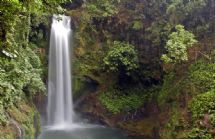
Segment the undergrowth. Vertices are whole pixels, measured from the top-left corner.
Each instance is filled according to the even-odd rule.
[[[143,88],[133,88],[126,90],[122,90],[116,89],[110,88],[112,89],[109,89],[105,92],[101,93],[99,97],[100,102],[111,112],[115,114],[122,112],[131,112],[137,109],[143,105],[147,100],[151,98],[153,93],[153,89],[151,90],[147,90]]]

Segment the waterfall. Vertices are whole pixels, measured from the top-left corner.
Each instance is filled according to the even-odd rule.
[[[67,16],[59,15],[54,15],[52,21],[50,41],[49,56],[49,63],[48,86],[48,105],[47,109],[48,119],[48,126],[57,127],[64,127],[72,124],[73,120],[73,115],[72,91],[71,87],[72,83],[71,76],[70,51],[70,48],[72,44],[70,39],[72,34],[71,25],[70,27],[71,18]]]
[[[126,139],[126,137],[118,134],[111,129],[104,128],[103,126],[93,125],[75,121],[73,109],[71,84],[72,84],[71,76],[70,53],[69,55],[70,49],[68,48],[72,47],[72,43],[70,43],[70,38],[72,34],[72,30],[70,28],[70,23],[71,19],[69,17],[60,15],[54,15],[51,30],[50,42],[49,57],[48,94],[48,107],[47,105],[48,123],[42,129],[42,133],[38,137],[38,139],[108,139],[112,138],[113,139]]]

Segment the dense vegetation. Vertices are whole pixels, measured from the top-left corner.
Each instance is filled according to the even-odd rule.
[[[215,135],[215,74],[214,76],[215,67],[214,63],[215,57],[215,43],[214,38],[215,34],[215,4],[214,0],[106,0],[75,0],[71,1],[67,0],[29,0],[25,1],[19,0],[4,0],[0,2],[0,123],[0,127],[8,127],[11,118],[21,123],[25,127],[31,127],[29,123],[34,123],[30,120],[33,116],[26,121],[20,118],[19,111],[23,111],[22,105],[18,106],[19,103],[32,106],[32,99],[36,94],[45,92],[45,87],[44,83],[47,77],[47,58],[44,52],[47,48],[50,23],[50,18],[53,13],[65,14],[71,16],[73,20],[74,39],[75,45],[74,50],[75,58],[73,61],[73,74],[80,77],[87,77],[98,83],[100,87],[97,94],[95,94],[96,99],[107,114],[108,118],[121,115],[125,116],[129,122],[119,121],[119,127],[135,132],[137,135],[150,136],[155,129],[162,139],[213,139]],[[156,105],[152,109],[157,109],[155,114],[151,114],[147,107],[152,105]],[[11,139],[14,135],[10,136],[0,132],[0,137]],[[25,116],[29,115],[35,111],[29,108],[29,111],[24,111]],[[136,121],[134,120],[141,120],[137,124],[138,130],[133,125]],[[146,123],[149,123],[150,130],[146,127]],[[154,124],[154,121],[159,121],[159,124]],[[152,121],[150,118],[156,118]],[[149,131],[150,133],[144,134]]]
[[[113,115],[117,115],[121,114],[130,116],[130,121],[143,109],[152,103],[157,103],[159,110],[157,120],[166,121],[160,123],[160,126],[155,125],[153,121],[147,121],[148,118],[143,115],[142,122],[136,123],[137,129],[128,123],[119,124],[124,128],[142,134],[148,131],[148,128],[144,126],[147,122],[159,129],[159,136],[165,139],[182,138],[191,138],[195,139],[200,138],[210,139],[214,138],[214,127],[213,122],[214,116],[213,112],[214,108],[213,98],[214,94],[213,57],[214,41],[209,41],[214,39],[214,13],[215,3],[211,0],[192,0],[188,1],[176,0],[164,1],[166,0],[144,0],[142,1],[136,0],[132,2],[127,0],[117,1],[102,1],[102,4],[94,0],[86,2],[83,7],[67,12],[74,17],[76,28],[76,44],[75,53],[77,58],[75,62],[75,74],[87,76],[97,81],[102,88],[98,97],[102,105]],[[162,114],[167,115],[162,120]],[[146,114],[152,117],[154,115]],[[189,114],[193,115],[189,118]]]
[[[21,128],[25,134],[25,138],[34,139],[36,130],[34,127],[34,123],[35,117],[39,118],[36,110],[33,105],[33,97],[38,93],[43,93],[44,95],[45,89],[44,81],[43,81],[45,70],[43,63],[41,63],[41,58],[45,57],[38,53],[40,49],[45,47],[45,37],[43,33],[41,33],[43,30],[36,29],[43,24],[48,23],[48,16],[53,12],[61,11],[63,9],[55,8],[61,3],[65,1],[44,1],[36,0],[38,1],[30,0],[26,1],[12,0],[4,0],[0,2],[0,72],[0,129],[1,127],[0,135],[0,139],[8,139],[19,138],[19,133],[13,127],[15,126],[14,121],[19,123]]]

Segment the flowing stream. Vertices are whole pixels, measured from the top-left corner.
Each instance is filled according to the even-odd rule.
[[[70,25],[71,19],[70,17],[61,15],[54,15],[52,20],[49,54],[49,62],[48,93],[47,120],[48,118],[46,125],[42,127],[42,132],[38,139],[127,139],[127,137],[117,130],[104,127],[97,125],[92,125],[84,123],[79,123],[75,122],[73,107],[72,96],[72,80],[70,60],[71,59],[70,54],[72,46],[73,45],[71,40],[72,32]]]

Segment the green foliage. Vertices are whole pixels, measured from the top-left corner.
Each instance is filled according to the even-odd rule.
[[[100,102],[111,112],[115,114],[122,112],[131,112],[137,109],[144,104],[147,100],[151,98],[151,97],[153,90],[147,90],[140,88],[133,88],[126,90],[121,90],[110,88],[105,92],[101,93],[99,97]]]
[[[214,139],[214,136],[206,130],[197,128],[194,128],[192,129],[186,133],[185,137],[182,139]]]
[[[147,40],[151,41],[153,46],[157,46],[159,47],[164,45],[164,44],[168,39],[169,34],[171,33],[172,25],[167,22],[166,22],[162,20],[157,21],[159,22],[152,23],[152,25],[146,29],[147,33],[146,40]]]
[[[116,4],[121,0],[89,0],[88,2],[87,0],[85,7],[90,14],[94,17],[96,17],[100,16],[105,17],[110,16],[117,13],[117,9]]]
[[[41,66],[41,62],[37,54],[30,48],[26,48],[24,51],[26,52],[23,52],[28,54],[28,60],[29,62],[32,66],[32,68],[39,69],[40,69],[42,65]]]
[[[47,2],[49,1],[37,0],[26,0],[22,1],[16,0],[1,0],[0,3],[0,43],[0,48],[3,47],[14,47],[16,46],[14,42],[18,43],[22,42],[22,46],[23,45],[27,46],[28,41],[30,32],[31,25],[31,17],[35,16],[40,17],[48,14],[59,13],[59,8],[58,8],[60,3],[68,1],[69,0],[54,0]],[[39,21],[42,22],[44,21]]]
[[[197,119],[201,118],[206,114],[215,114],[215,91],[210,91],[202,94],[200,94],[193,99],[189,106],[190,110],[192,113],[192,115],[193,119]]]
[[[85,50],[89,50],[89,47],[97,43],[102,43],[114,40],[121,40],[128,41],[144,50],[149,44],[153,50],[154,48],[159,51],[157,55],[160,58],[161,53],[164,52],[163,47],[166,51],[162,58],[167,63],[181,63],[188,60],[187,49],[197,42],[193,34],[199,38],[203,39],[201,34],[208,36],[208,32],[212,32],[214,35],[214,0],[158,0],[132,1],[125,0],[117,6],[111,3],[113,1],[108,1],[111,6],[116,13],[108,10],[108,6],[102,6],[106,4],[105,0],[100,1],[96,0],[89,0],[81,12],[85,13],[87,9],[87,14],[83,14],[79,17],[88,17],[88,20],[80,24],[80,30],[85,37],[77,36]],[[214,87],[214,73],[213,62],[209,63],[208,61],[198,61],[189,69],[189,78],[185,75],[184,68],[177,71],[176,75],[165,75],[164,80],[157,97],[159,104],[165,104],[169,107],[167,109],[176,101],[180,101],[180,104],[175,103],[181,107],[185,107],[187,101],[190,97],[190,91],[193,98],[195,94],[211,91]],[[95,71],[99,66],[98,61],[95,65],[88,61],[87,59],[97,60],[103,59],[106,71],[119,72],[127,69],[123,66],[117,66],[123,63],[120,58],[116,59],[121,55],[114,54],[118,51],[115,49],[112,56],[107,56],[110,52],[106,55],[105,59],[98,54],[96,59],[87,56],[89,55],[84,53],[82,57],[86,57],[80,65],[81,69],[87,74],[91,74],[93,70],[96,76],[102,71]],[[184,119],[177,113],[184,113],[177,108],[171,115],[171,119],[168,125],[167,132],[172,132],[170,138],[177,138],[175,136],[180,129],[185,127],[179,127],[181,118],[186,121],[193,131],[190,131],[190,138],[206,138],[206,136],[210,137],[206,129],[196,128],[195,126]],[[114,113],[125,111],[126,108],[122,108],[125,102],[124,98],[128,99],[130,93],[111,93],[112,91],[108,91],[100,95],[100,100],[105,107]],[[145,52],[140,52],[140,62],[144,61],[148,55],[142,56]],[[210,115],[210,123],[213,124],[213,112]],[[151,61],[150,63],[159,63],[156,61]],[[113,57],[114,60],[109,60],[110,57]],[[129,101],[125,103],[132,105]],[[148,64],[143,66],[148,68]],[[90,29],[93,33],[89,33]],[[118,64],[110,64],[114,62]],[[196,123],[200,121],[193,121]],[[115,48],[111,47],[110,50]],[[101,51],[104,53],[107,51]],[[183,65],[187,67],[189,65]]]
[[[179,124],[179,111],[178,113],[177,108],[176,106],[173,110],[171,119],[170,120],[166,125],[169,129],[170,130],[174,130],[175,127],[179,126],[180,122]]]
[[[133,25],[133,29],[137,30],[142,29],[143,25],[141,21],[134,21]]]
[[[14,139],[14,135],[12,134],[7,133],[3,134],[0,133],[0,139]]]
[[[178,132],[177,129],[182,127],[182,123],[180,121],[180,113],[179,108],[177,102],[176,102],[172,105],[171,110],[171,116],[167,123],[165,124],[165,128],[160,129],[163,131],[159,132],[162,134],[160,134],[162,139],[171,139],[175,138]]]
[[[172,84],[174,80],[174,75],[175,74],[171,73],[167,75],[165,75],[162,86],[161,91],[160,89],[159,93],[157,97],[157,101],[158,99],[159,104],[164,104],[167,100],[170,95],[170,87],[172,87]]]
[[[39,121],[36,119],[39,118],[38,115],[36,108],[30,103],[25,100],[25,98],[22,99],[22,100],[16,103],[16,106],[13,106],[7,109],[7,112],[10,117],[9,118],[10,122],[14,123],[10,120],[13,120],[17,122],[20,126],[22,129],[24,134],[24,138],[29,139],[35,139],[35,134],[36,128],[34,123]],[[7,124],[6,127],[8,126]],[[0,133],[1,135],[1,130]],[[4,131],[3,132],[4,134]]]
[[[197,42],[195,39],[193,34],[188,31],[186,31],[182,25],[178,25],[174,28],[176,28],[176,32],[174,32],[169,35],[169,40],[167,42],[165,47],[167,51],[167,54],[163,54],[162,56],[162,60],[167,63],[180,63],[188,60],[187,49]]]
[[[175,137],[182,139],[214,139],[213,127],[214,128],[215,103],[214,80],[214,62],[207,59],[207,61],[202,59],[197,61],[189,67],[188,73],[186,72],[183,74],[180,73],[181,78],[175,74],[171,74],[165,75],[164,81],[162,85],[161,89],[158,95],[158,102],[162,104],[162,103],[166,105],[171,106],[171,110],[175,110],[170,114],[171,118],[161,133],[162,137],[166,139],[167,138],[171,139]],[[179,108],[181,102],[186,102],[189,101],[188,106],[188,111],[186,112],[191,114],[190,120],[186,119],[186,116],[183,115],[183,112],[187,107],[183,108]],[[214,54],[212,53],[210,58],[212,59],[214,58]],[[192,97],[192,100],[186,100],[188,97]],[[186,99],[181,101],[181,96]],[[166,104],[169,101],[171,105]],[[180,69],[177,73],[182,71]],[[172,104],[177,104],[173,106]]]
[[[1,113],[0,122],[4,122],[7,120],[5,114],[5,109],[13,105],[25,95],[30,97],[38,92],[44,92],[45,88],[41,78],[42,69],[41,68],[41,63],[39,58],[32,49],[25,46],[29,46],[29,38],[31,23],[31,16],[35,15],[40,17],[44,12],[42,11],[46,10],[46,14],[52,11],[57,11],[59,4],[67,0],[54,0],[49,2],[40,0],[29,0],[25,1],[13,0],[4,0],[0,2],[0,63],[0,108],[1,106],[0,113]]]
[[[105,69],[108,71],[116,72],[120,71],[124,71],[128,74],[133,70],[137,69],[138,67],[138,62],[137,53],[133,45],[127,44],[129,43],[124,43],[116,41],[115,41],[113,46],[112,46],[107,54],[103,60],[104,61]]]
[[[40,62],[38,58],[34,52],[30,48],[26,48],[26,49],[21,48],[19,51],[17,49],[17,57],[12,59],[4,58],[5,57],[0,57],[0,71],[1,69],[0,76],[0,105],[4,108],[11,106],[17,102],[24,94],[23,90],[29,96],[31,96],[38,92],[42,92],[46,89],[45,88],[44,84],[41,79],[41,74],[42,72],[40,68],[41,68]]]
[[[208,0],[191,0],[187,1],[177,0],[170,0],[167,6],[166,13],[166,14],[169,18],[169,22],[173,24],[177,24],[181,23],[188,18],[190,18],[188,22],[192,22],[192,24],[196,24],[196,18],[199,18],[194,16],[195,14],[202,10],[202,8],[207,6]]]
[[[209,115],[209,122],[214,128],[215,126],[215,112]]]
[[[160,86],[160,90],[158,91],[157,100],[159,104],[160,105],[165,104],[165,103],[170,101],[171,103],[171,100],[175,99],[176,97],[180,95],[181,91],[182,91],[186,84],[186,80],[182,77],[178,79],[176,77],[175,73],[173,72],[166,74],[164,77],[162,85]]]
[[[6,124],[8,119],[5,114],[5,110],[4,110],[1,100],[0,103],[0,123],[5,124]]]
[[[196,87],[198,91],[197,93],[200,92],[200,93],[208,91],[212,89],[215,89],[215,72],[214,74],[215,67],[215,63],[213,62],[209,62],[202,60],[200,60],[191,65],[191,67],[189,69],[189,79],[192,84]]]
[[[118,96],[115,94],[107,93],[103,93],[105,94],[101,95],[100,100],[105,107],[110,111],[115,114],[125,110],[127,111],[131,110],[135,110],[136,109],[142,105],[142,101],[141,97],[140,97],[136,95],[132,95],[126,96],[127,95],[122,96]]]
[[[77,76],[86,76],[98,82],[99,84],[103,82],[103,81],[106,82],[106,80],[104,80],[106,75],[104,75],[102,71],[102,66],[103,62],[102,60],[105,54],[105,50],[102,49],[106,47],[104,46],[100,48],[95,50],[89,48],[85,50],[84,55],[78,56],[77,56],[78,58],[73,61],[73,73]]]

